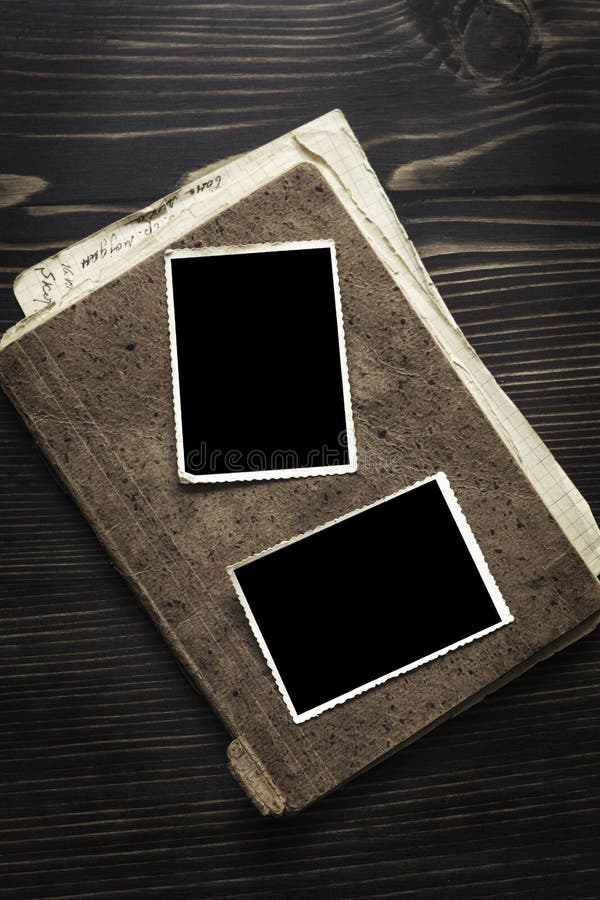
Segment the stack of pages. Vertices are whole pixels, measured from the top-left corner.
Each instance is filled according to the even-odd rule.
[[[14,289],[26,317],[1,339],[0,381],[128,583],[231,734],[229,766],[261,813],[297,811],[593,628],[600,614],[600,533],[582,496],[464,338],[432,283],[341,111],[334,111],[242,157],[208,168],[181,189],[22,273]]]

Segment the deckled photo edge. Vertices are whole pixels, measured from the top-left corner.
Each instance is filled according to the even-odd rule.
[[[335,242],[331,239],[324,239],[233,245],[218,245],[194,248],[167,248],[164,252],[164,258],[171,358],[173,399],[176,436],[178,480],[182,483],[226,483],[349,474],[357,471],[358,464],[356,440],[353,420],[349,373],[347,358],[341,296]],[[225,473],[194,474],[187,471],[185,463],[176,334],[175,313],[171,264],[172,259],[244,254],[259,252],[283,252],[298,249],[329,249],[330,254],[337,328],[339,365],[341,373],[348,462],[343,464]]]
[[[445,473],[437,472],[435,477],[454,520],[493,602],[502,624],[510,624],[514,619],[489,568],[486,560],[468,521]]]
[[[466,637],[443,648],[361,686],[345,694],[328,701],[301,714],[297,714],[290,703],[288,707],[296,724],[300,724],[319,715],[328,710],[360,695],[373,688],[381,685],[394,678],[407,673],[474,641],[479,639],[505,626],[507,622],[501,621],[480,631]],[[281,680],[278,676],[277,683]],[[267,660],[271,668],[271,662]]]
[[[233,244],[215,245],[185,248],[170,248],[165,251],[165,255],[174,258],[184,258],[201,256],[224,255],[231,255],[251,253],[287,251],[297,249],[322,249],[326,248],[335,249],[335,242],[330,239],[317,239],[311,240],[264,242],[244,244]]]
[[[345,417],[348,458],[349,472],[355,472],[358,466],[357,449],[350,389],[350,379],[346,346],[343,309],[339,281],[339,272],[337,262],[337,253],[334,241],[327,241],[330,249],[337,323],[339,360],[341,370]]]
[[[301,724],[332,708],[358,696],[371,689],[434,660],[454,650],[471,643],[511,623],[514,619],[491,573],[481,550],[445,473],[440,471],[378,500],[351,511],[301,534],[278,543],[225,568],[229,576],[247,619],[289,712],[295,724]],[[237,577],[236,570],[250,563],[361,513],[411,491],[433,481],[437,482],[448,508],[484,583],[499,617],[498,622],[402,667],[356,688],[327,702],[302,713],[298,713],[290,697]]]
[[[175,428],[177,471],[179,481],[185,483],[189,481],[185,468],[181,406],[180,397],[179,372],[176,335],[172,274],[170,262],[174,251],[168,248],[164,254],[164,263],[168,320],[169,341],[171,364],[171,381],[173,396],[173,405]]]
[[[295,724],[300,724],[302,717],[297,712],[286,688],[256,620],[235,573],[235,566],[228,566],[227,571],[231,580],[251,630],[259,645],[261,651],[276,682],[277,687],[292,718]]]
[[[433,474],[418,481],[389,495],[350,511],[311,529],[277,543],[270,547],[249,556],[226,568],[234,570],[287,546],[328,528],[338,523],[384,503],[425,484],[437,479],[437,474]]]

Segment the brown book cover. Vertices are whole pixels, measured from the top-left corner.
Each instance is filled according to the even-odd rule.
[[[315,167],[303,163],[192,231],[174,247],[195,247],[329,239],[336,243],[358,458],[356,473],[229,484],[181,484],[177,476],[167,308],[162,251],[10,342],[0,354],[0,378],[3,386],[135,594],[141,600],[197,688],[204,693],[232,735],[228,764],[261,813],[280,814],[299,810],[588,631],[596,624],[600,613],[600,591],[596,581],[384,265]],[[447,475],[494,578],[514,617],[513,623],[298,725],[293,721],[247,621],[226,567],[441,471]]]

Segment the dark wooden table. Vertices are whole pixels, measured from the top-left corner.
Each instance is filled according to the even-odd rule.
[[[214,2],[140,0],[3,0],[1,33],[0,258],[3,327],[20,316],[10,285],[19,270],[172,189],[185,174],[221,158],[248,150],[338,105],[345,111],[451,310],[496,377],[533,423],[596,511],[600,508],[599,439],[600,114],[600,7],[595,0],[365,0]],[[598,670],[600,637],[592,635],[295,818],[262,820],[226,771],[224,728],[191,688],[73,504],[57,485],[12,406],[2,405],[1,565],[0,898],[265,897],[598,898]]]

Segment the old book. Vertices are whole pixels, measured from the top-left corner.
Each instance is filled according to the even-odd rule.
[[[133,240],[118,265],[123,232],[117,228],[81,254],[47,262],[26,278],[24,294],[44,307],[5,337],[0,358],[0,381],[135,594],[147,609],[196,686],[204,693],[231,734],[229,766],[261,813],[295,812],[593,628],[600,614],[600,591],[592,570],[598,541],[584,504],[541,444],[534,444],[545,463],[546,481],[515,456],[514,442],[524,430],[502,431],[497,400],[484,408],[481,379],[475,391],[451,360],[437,316],[450,323],[401,230],[395,247],[325,173],[316,153],[299,162],[290,156],[279,173],[228,200],[199,224],[190,211],[158,235],[152,235],[153,212],[141,213],[134,225],[143,232],[148,223],[153,244],[136,253]],[[181,484],[177,472],[164,259],[164,249],[324,240],[335,242],[358,459],[358,470],[346,474],[227,484]],[[293,720],[244,614],[226,567],[432,476],[443,469],[515,621],[298,724]],[[178,203],[165,201],[166,222]],[[402,558],[392,560],[402,581]],[[435,565],[434,541],[427,551]]]

